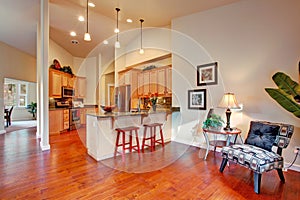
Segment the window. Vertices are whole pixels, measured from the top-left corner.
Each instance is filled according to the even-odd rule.
[[[4,88],[4,102],[5,106],[9,106],[26,107],[27,105],[28,83],[19,82],[5,81]]]
[[[18,84],[19,86],[19,98],[18,105],[19,107],[23,107],[27,105],[27,84]]]

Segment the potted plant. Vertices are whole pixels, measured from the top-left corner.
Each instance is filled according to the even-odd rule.
[[[224,122],[222,118],[220,118],[222,117],[216,114],[211,114],[211,116],[204,121],[203,124],[202,128],[209,129],[207,128],[216,129],[220,129],[222,126]]]
[[[35,121],[36,117],[37,107],[37,103],[33,102],[30,103],[32,104],[27,105],[26,109],[28,109],[28,112],[32,114],[33,117],[32,117]]]

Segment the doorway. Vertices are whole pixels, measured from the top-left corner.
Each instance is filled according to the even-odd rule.
[[[28,106],[33,102],[37,102],[36,87],[36,83],[20,80],[8,78],[4,78],[4,86],[3,90],[4,94],[4,108],[6,109],[13,108],[11,115],[11,125],[16,127],[7,127],[5,131],[12,129],[20,129],[28,127],[36,126],[36,120],[34,120],[33,113],[29,112]],[[6,119],[5,121],[5,128],[6,126]]]
[[[111,106],[115,104],[115,98],[114,94],[115,92],[115,88],[114,84],[108,84],[108,92],[107,101],[109,106]]]

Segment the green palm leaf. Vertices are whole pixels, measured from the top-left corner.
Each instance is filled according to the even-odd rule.
[[[291,96],[291,94],[287,94],[284,90],[280,89],[265,88],[266,92],[275,100],[280,104],[283,108],[292,113],[297,117],[300,118],[300,104],[297,103]]]
[[[281,72],[276,72],[278,73],[274,74],[272,78],[278,87],[286,93],[295,97],[299,95],[300,95],[300,87],[298,83],[294,81],[287,75]]]

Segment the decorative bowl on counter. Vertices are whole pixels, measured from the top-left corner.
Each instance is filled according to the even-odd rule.
[[[106,112],[112,112],[112,110],[116,107],[114,106],[110,106],[100,105],[101,109]]]

